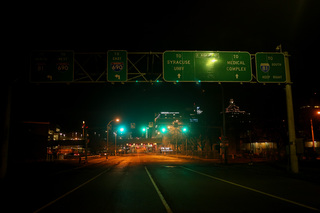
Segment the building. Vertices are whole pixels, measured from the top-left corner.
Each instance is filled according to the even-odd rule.
[[[225,108],[226,126],[226,134],[229,146],[228,149],[228,153],[232,155],[239,154],[241,153],[241,147],[243,147],[242,144],[246,142],[250,142],[250,136],[248,133],[252,128],[252,124],[251,117],[250,113],[246,112],[247,111],[240,110],[240,107],[236,105],[234,99],[230,99],[229,104],[227,108]]]
[[[252,151],[252,152],[255,156],[262,157],[268,157],[275,156],[275,154],[277,150],[277,144],[276,142],[272,142],[266,139],[264,140],[261,139],[261,140],[254,142],[244,143],[242,144],[242,148],[244,151]],[[246,152],[248,153],[250,152]]]

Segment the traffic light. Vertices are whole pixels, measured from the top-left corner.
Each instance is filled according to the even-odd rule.
[[[146,132],[146,128],[144,126],[142,129],[142,132]]]
[[[164,133],[168,130],[164,127],[161,127],[160,130],[163,134]]]
[[[124,127],[120,127],[119,129],[120,133],[123,133],[125,131]]]
[[[189,130],[188,129],[187,127],[182,127],[182,132],[185,133]]]

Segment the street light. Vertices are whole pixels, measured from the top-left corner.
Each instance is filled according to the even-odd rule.
[[[87,137],[86,131],[85,131],[88,127],[87,128],[86,124],[84,120],[82,123],[83,132],[83,136],[85,144],[85,164],[87,161],[87,152],[88,148]],[[80,163],[81,159],[81,157],[79,160]]]
[[[311,130],[312,137],[313,147],[314,152],[315,150],[315,144],[314,133],[313,126],[313,122],[312,118],[310,118]],[[320,111],[316,111],[318,112],[315,114],[320,115]]]
[[[120,122],[120,120],[121,119],[118,118],[114,119],[110,121],[109,122],[107,125],[107,155],[108,153],[108,147],[109,145],[108,146],[109,142],[109,132],[111,128],[110,129],[110,124],[115,121],[116,122]]]

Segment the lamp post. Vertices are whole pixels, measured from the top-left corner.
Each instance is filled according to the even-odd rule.
[[[115,136],[115,157],[117,155],[117,151],[116,144],[117,140],[118,130],[117,130],[114,132]],[[124,128],[122,127],[119,129],[121,134],[122,133],[124,132]]]
[[[313,151],[315,151],[315,144],[314,133],[313,126],[313,122],[312,118],[310,118],[311,130],[312,137],[313,147]],[[320,111],[316,111],[318,112],[315,114],[320,115]]]
[[[87,137],[87,132],[85,131],[88,127],[86,125],[84,120],[83,122],[83,126],[82,124],[83,132],[83,136],[85,144],[85,162],[86,164],[88,159],[87,157],[88,153],[87,155],[88,146]],[[81,157],[79,160],[80,163],[81,159]]]
[[[107,155],[108,153],[109,139],[109,132],[111,128],[110,127],[111,123],[115,121],[118,122],[120,122],[120,120],[121,119],[117,118],[115,119],[114,119],[110,121],[109,122],[107,125]]]

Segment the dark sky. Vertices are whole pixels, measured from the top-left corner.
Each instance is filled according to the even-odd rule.
[[[31,50],[62,50],[69,49],[77,52],[86,51],[107,51],[111,49],[122,49],[130,51],[200,50],[227,51],[247,51],[251,53],[275,51],[277,45],[282,44],[283,49],[291,54],[290,62],[295,104],[296,108],[307,103],[311,97],[319,98],[320,91],[318,62],[319,38],[320,5],[319,1],[290,0],[286,1],[272,0],[246,1],[225,0],[221,1],[131,1],[127,2],[121,1],[93,3],[87,2],[72,4],[54,1],[37,4],[25,3],[10,7],[12,21],[6,24],[8,39],[15,53],[19,52],[21,65],[13,75],[16,80],[14,102],[15,110],[21,112],[15,116],[26,119],[49,120],[70,126],[85,119],[96,125],[101,125],[114,115],[123,114],[129,122],[143,118],[148,121],[153,118],[153,113],[160,110],[191,107],[194,102],[201,104],[209,114],[211,120],[218,119],[217,115],[221,109],[221,87],[217,84],[192,84],[176,85],[165,83],[159,86],[129,84],[125,85],[32,85],[24,83],[28,72],[28,55]],[[260,115],[269,111],[275,112],[280,107],[280,115],[285,117],[283,86],[273,85],[253,85],[225,84],[225,101],[233,97],[240,107]]]

